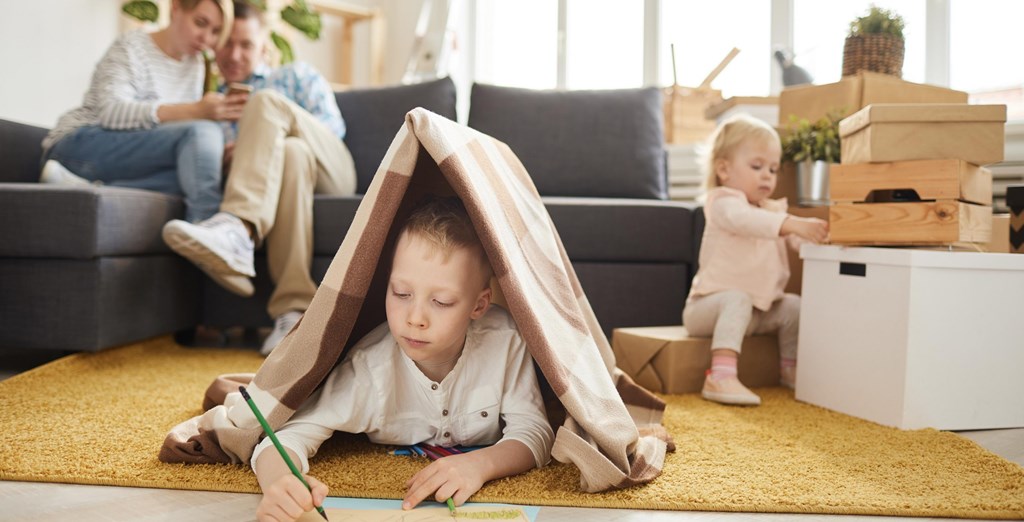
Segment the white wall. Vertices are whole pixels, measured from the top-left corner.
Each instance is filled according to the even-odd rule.
[[[0,118],[47,127],[53,127],[60,114],[79,105],[89,84],[94,66],[120,31],[120,0],[38,0],[24,1],[2,0],[3,14],[0,18],[0,70],[4,76],[0,83]]]

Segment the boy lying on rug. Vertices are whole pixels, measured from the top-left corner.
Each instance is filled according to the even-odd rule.
[[[367,434],[372,442],[393,445],[429,444],[449,447],[457,445],[494,445],[476,451],[437,460],[407,480],[403,509],[411,509],[431,495],[441,503],[450,497],[460,506],[487,481],[521,473],[548,463],[554,434],[547,418],[531,356],[509,313],[491,305],[491,268],[461,199],[430,197],[420,204],[401,228],[394,250],[386,296],[386,321],[361,339],[294,416],[277,431],[278,438],[305,473],[309,470],[308,458],[336,431]],[[329,487],[309,476],[310,491],[293,475],[268,438],[255,448],[251,463],[264,494],[257,511],[258,520],[294,520],[326,499]]]

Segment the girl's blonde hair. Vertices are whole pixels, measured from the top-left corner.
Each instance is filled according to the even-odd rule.
[[[716,166],[719,161],[731,159],[740,145],[748,140],[755,139],[778,143],[780,139],[776,130],[763,121],[745,114],[737,114],[722,122],[698,151],[700,167],[705,175],[704,182],[704,190],[708,191],[720,185],[716,172]]]

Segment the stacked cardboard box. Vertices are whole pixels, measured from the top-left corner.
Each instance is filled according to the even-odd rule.
[[[987,243],[991,240],[992,217],[992,173],[980,166],[1003,161],[1005,105],[928,104],[876,104],[868,106],[840,122],[842,164],[832,169],[830,176],[832,205],[830,209],[832,243],[850,245],[952,245],[962,243]]]

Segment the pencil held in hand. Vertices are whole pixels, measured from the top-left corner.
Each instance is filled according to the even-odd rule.
[[[239,386],[239,390],[248,405],[252,411],[266,434],[271,440],[273,444],[295,477],[305,486],[307,490],[311,491],[310,484],[306,481],[301,472],[288,455],[286,451],[279,441],[276,435],[263,416],[250,396],[247,392],[244,386]],[[316,510],[325,520],[329,520],[322,506],[315,506]]]

